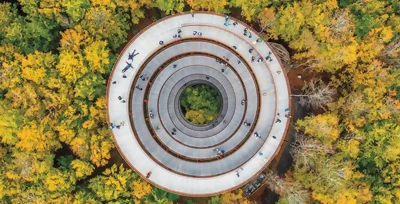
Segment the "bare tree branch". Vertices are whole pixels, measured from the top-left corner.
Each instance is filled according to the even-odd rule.
[[[296,142],[291,144],[292,148],[291,155],[292,153],[293,158],[296,162],[295,163],[296,166],[301,166],[304,168],[310,168],[315,165],[316,159],[317,159],[317,155],[329,153],[334,153],[334,149],[328,146],[322,144],[316,140],[313,139],[302,134],[297,133],[295,134]]]
[[[337,93],[336,89],[333,88],[328,85],[323,84],[321,80],[315,81],[317,80],[312,80],[311,82],[304,87],[303,86],[304,94],[298,95],[291,95],[295,97],[300,97],[300,104],[304,106],[315,107],[315,108],[319,107],[324,109],[325,111],[327,104],[333,101],[333,96]]]
[[[269,185],[270,189],[271,189],[283,197],[287,200],[289,204],[301,204],[306,203],[309,199],[309,194],[307,190],[298,183],[296,182],[287,181],[286,179],[280,177],[272,171],[267,171],[266,174],[265,182]]]

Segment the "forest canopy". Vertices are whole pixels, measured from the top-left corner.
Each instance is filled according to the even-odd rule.
[[[275,41],[284,44],[291,53],[291,69],[300,69],[313,76],[324,76],[323,80],[315,84],[306,84],[301,92],[304,103],[310,103],[312,111],[304,118],[295,123],[297,134],[293,150],[294,164],[288,173],[269,180],[269,187],[279,194],[281,203],[400,203],[400,197],[400,64],[400,4],[398,0],[298,0],[136,0],[19,0],[0,3],[0,203],[174,203],[179,199],[177,195],[163,191],[147,183],[128,167],[110,159],[114,146],[106,120],[106,89],[108,76],[119,53],[117,49],[128,41],[128,34],[143,18],[156,20],[165,15],[201,10],[234,15],[257,27],[266,41]],[[239,190],[210,198],[209,203],[246,203]],[[321,102],[326,87],[336,90]]]
[[[222,99],[218,89],[212,86],[204,84],[198,84],[191,86],[184,89],[179,99],[180,100],[180,104],[182,108],[182,112],[185,114],[185,118],[190,122],[194,124],[202,125],[204,124],[208,124],[212,122],[217,118],[221,108]]]

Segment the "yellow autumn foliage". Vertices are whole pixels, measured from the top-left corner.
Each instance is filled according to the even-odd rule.
[[[90,68],[92,72],[98,72],[102,74],[106,73],[109,69],[106,69],[110,66],[108,66],[109,62],[109,53],[107,47],[107,42],[105,41],[95,41],[87,46],[84,51],[85,55],[85,60],[87,61]]]
[[[107,164],[108,160],[111,156],[110,154],[110,150],[114,147],[113,143],[111,139],[107,134],[108,130],[103,130],[98,133],[103,135],[92,135],[90,139],[91,148],[90,157],[91,162],[97,166],[103,166]]]
[[[5,187],[5,183],[1,178],[0,176],[0,199],[4,199],[3,198],[5,195],[5,189],[6,191]]]
[[[89,147],[87,143],[84,138],[78,137],[76,137],[71,141],[70,146],[71,149],[74,153],[75,154],[81,158],[87,158],[89,155]]]
[[[298,120],[296,124],[298,129],[302,131],[306,134],[308,134],[319,139],[323,142],[327,144],[330,144],[336,140],[339,136],[340,130],[338,125],[339,121],[338,116],[334,114],[330,113],[326,114],[321,114],[319,115],[306,117],[302,120]]]
[[[85,31],[79,24],[72,29],[68,29],[65,31],[61,33],[61,41],[60,39],[61,50],[71,50],[75,52],[79,53],[84,46],[85,46],[92,40],[87,31]]]
[[[66,125],[55,126],[55,130],[57,130],[59,137],[60,141],[64,142],[69,144],[75,136],[76,134],[74,130],[70,128]]]
[[[263,9],[261,8],[263,8],[270,4],[269,3],[268,1],[260,0],[231,0],[230,2],[230,6],[238,7],[242,9],[242,16],[248,21],[254,20],[255,19],[257,15],[255,15]]]
[[[144,181],[140,179],[133,181],[133,194],[135,197],[136,198],[140,200],[141,199],[145,197],[151,193],[152,189],[151,185]]]
[[[13,162],[5,166],[9,168],[5,173],[6,178],[10,181],[14,180],[18,180],[23,179],[21,180],[32,182],[36,182],[42,179],[36,175],[41,175],[45,174],[51,170],[53,159],[52,155],[45,153],[30,153],[28,154],[24,152],[20,151],[21,152],[13,152],[11,156]]]
[[[24,79],[30,80],[36,83],[37,84],[44,84],[47,80],[49,71],[48,73],[47,69],[54,66],[55,66],[55,57],[49,53],[42,53],[37,51],[33,54],[29,54],[25,59],[24,57],[21,61],[22,69],[22,75]]]
[[[57,69],[64,78],[65,76],[65,80],[70,83],[74,83],[85,74],[88,72],[88,68],[84,65],[82,55],[73,53],[74,52],[68,51],[62,51],[60,54],[60,61],[56,67]]]
[[[77,179],[81,179],[91,175],[94,170],[94,166],[87,162],[80,160],[76,159],[71,162],[71,166],[75,171],[75,175]]]
[[[32,122],[27,126],[24,126],[20,132],[17,135],[20,140],[16,145],[16,147],[20,148],[26,151],[31,151],[44,152],[49,151],[60,148],[61,146],[55,135],[52,131],[49,131],[45,130],[45,124],[38,126],[36,123]]]
[[[75,184],[75,180],[67,174],[58,170],[52,170],[54,171],[50,171],[48,175],[46,176],[45,185],[46,183],[46,188],[50,191],[57,191],[62,192],[68,190],[66,189],[71,189],[72,185],[73,185]]]
[[[243,192],[241,189],[235,192],[231,192],[225,193],[221,195],[221,201],[220,199],[221,204],[230,204],[234,203],[247,204],[251,204],[252,202],[246,199],[243,194]]]
[[[225,8],[228,4],[229,3],[225,0],[186,0],[186,3],[190,5],[190,7],[194,10],[202,10],[213,11],[217,13],[223,13],[225,9]]]

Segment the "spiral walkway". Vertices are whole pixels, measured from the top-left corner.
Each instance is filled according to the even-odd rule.
[[[234,19],[210,13],[187,13],[167,17],[153,24],[142,31],[128,43],[115,65],[108,84],[107,99],[109,123],[117,126],[112,128],[113,137],[119,151],[129,165],[138,173],[149,182],[168,191],[187,196],[210,196],[235,189],[245,184],[265,168],[273,159],[279,150],[290,121],[284,115],[290,107],[290,100],[287,79],[279,60],[266,42],[260,41],[257,33],[245,24]],[[179,105],[179,96],[186,87],[201,83],[217,88],[222,98],[222,104],[219,116],[210,125],[196,126],[186,121]],[[218,154],[214,149],[225,150],[224,154]],[[247,121],[251,125],[243,125]]]

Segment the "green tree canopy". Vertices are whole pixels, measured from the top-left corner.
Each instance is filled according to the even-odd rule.
[[[208,85],[202,84],[196,84],[198,85],[191,86],[184,89],[182,94],[180,97],[180,103],[184,110],[185,115],[186,119],[195,124],[206,124],[211,122],[215,120],[219,113],[221,106],[221,97],[217,89]]]

